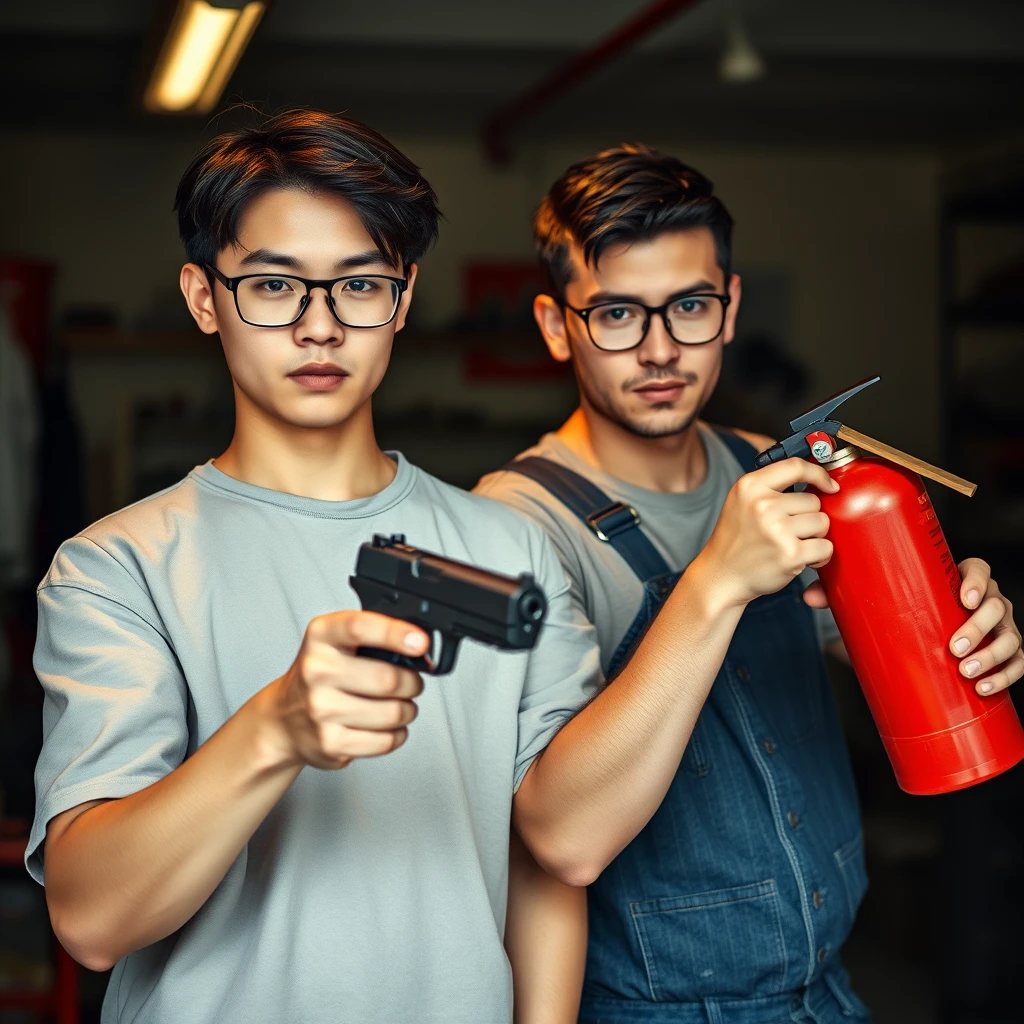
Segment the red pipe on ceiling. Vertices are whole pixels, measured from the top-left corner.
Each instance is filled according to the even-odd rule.
[[[506,140],[510,130],[550,101],[628,49],[643,37],[695,4],[699,0],[658,0],[642,10],[587,50],[569,60],[520,96],[499,108],[484,120],[482,131],[484,147],[489,157],[497,163],[507,162],[512,157]]]

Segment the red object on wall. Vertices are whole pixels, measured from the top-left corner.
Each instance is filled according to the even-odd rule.
[[[55,268],[51,263],[24,258],[0,257],[0,304],[7,311],[15,337],[23,345],[38,373],[45,367],[50,323],[50,301]]]
[[[959,659],[950,653],[949,641],[969,616],[959,601],[960,575],[920,476],[886,460],[859,454],[856,448],[850,462],[841,449],[825,467],[842,488],[835,494],[817,493],[830,522],[828,538],[834,545],[833,557],[818,571],[838,626],[902,790],[915,794],[939,794],[967,787],[1005,771],[1024,758],[1024,733],[1008,692],[982,698],[975,690],[976,682],[959,674]]]
[[[506,324],[520,324],[530,307],[534,296],[545,290],[544,276],[539,266],[535,261],[512,261],[508,262],[473,262],[466,265],[464,273],[464,310],[469,319],[482,318],[486,323],[489,314],[497,313]],[[485,326],[480,348],[468,353],[465,359],[464,370],[467,380],[478,382],[503,382],[563,379],[568,375],[569,367],[552,359],[547,353],[537,328],[531,324],[526,338],[519,329],[511,335],[514,345],[511,351],[500,330],[489,336]]]
[[[521,262],[470,262],[464,270],[464,299],[465,311],[471,316],[477,314],[488,300],[499,299],[504,309],[512,315],[524,302],[545,289],[543,274],[535,261]]]

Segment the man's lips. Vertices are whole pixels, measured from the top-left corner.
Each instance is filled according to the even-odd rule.
[[[335,364],[324,363],[326,364],[309,363],[287,375],[306,388],[313,390],[329,390],[337,386],[348,376],[347,372]]]
[[[688,386],[686,382],[678,381],[655,381],[634,389],[635,393],[645,400],[652,402],[664,402],[673,401],[680,397],[684,389]]]

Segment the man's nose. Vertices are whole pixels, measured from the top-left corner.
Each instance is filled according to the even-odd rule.
[[[679,357],[679,346],[669,334],[663,316],[656,314],[651,314],[651,318],[646,335],[638,351],[639,358],[642,363],[665,366],[675,362]]]
[[[294,326],[296,341],[302,344],[340,344],[344,339],[344,330],[332,313],[327,292],[322,288],[316,288],[311,291],[302,315]]]

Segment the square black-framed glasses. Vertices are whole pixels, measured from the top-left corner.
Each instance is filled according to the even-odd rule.
[[[618,352],[629,351],[638,347],[645,341],[653,315],[660,316],[668,334],[678,344],[689,346],[704,345],[716,340],[721,334],[724,328],[726,311],[731,299],[728,294],[704,292],[678,295],[656,308],[634,300],[624,300],[600,303],[581,309],[573,306],[561,299],[556,299],[559,305],[575,313],[585,324],[590,341],[601,351]],[[693,299],[715,299],[720,305],[720,318],[717,328],[711,336],[699,340],[681,339],[674,332],[668,312],[670,306]],[[629,307],[643,311],[645,317],[639,339],[634,343],[619,347],[610,347],[600,343],[594,335],[591,318],[595,311]]]
[[[271,328],[286,327],[297,323],[305,313],[314,288],[325,289],[328,307],[333,317],[341,326],[352,329],[371,329],[385,326],[393,321],[397,313],[401,297],[408,285],[407,278],[386,275],[368,274],[345,275],[331,279],[308,279],[292,274],[269,274],[265,272],[228,277],[211,264],[203,264],[206,270],[216,278],[233,295],[236,311],[242,322],[251,326]],[[244,281],[256,278],[269,278],[300,282],[307,290],[300,302],[297,314],[288,322],[271,324],[257,323],[246,318],[241,309],[238,296],[239,285]],[[387,281],[394,286],[394,299],[392,312],[386,320],[371,324],[350,324],[340,318],[332,292],[336,283],[349,280]]]

